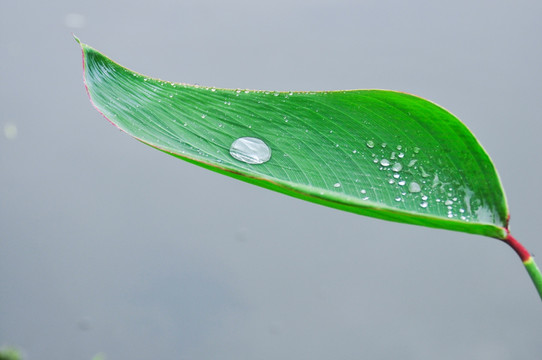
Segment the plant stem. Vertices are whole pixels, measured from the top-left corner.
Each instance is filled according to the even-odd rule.
[[[518,241],[508,232],[507,236],[504,240],[518,255],[522,261],[528,273],[531,278],[536,289],[541,299],[542,299],[542,274],[530,253],[526,250],[524,246]]]

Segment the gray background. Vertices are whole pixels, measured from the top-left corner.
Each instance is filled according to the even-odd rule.
[[[0,344],[23,347],[28,359],[88,359],[101,351],[110,359],[516,359],[542,357],[542,305],[517,256],[506,246],[490,238],[379,221],[311,204],[239,182],[170,157],[141,144],[115,129],[91,107],[82,83],[80,51],[70,33],[128,67],[144,74],[169,80],[221,87],[275,90],[311,90],[369,88],[397,89],[429,98],[456,113],[480,139],[499,169],[511,208],[513,233],[534,253],[542,254],[542,239],[540,235],[541,196],[540,124],[542,109],[542,3],[538,1],[251,1],[30,1],[0,0]]]

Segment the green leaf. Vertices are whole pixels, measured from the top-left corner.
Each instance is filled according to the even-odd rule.
[[[139,140],[161,151],[206,168],[244,181],[302,199],[343,210],[386,220],[480,234],[503,239],[507,236],[508,208],[499,178],[490,158],[470,131],[453,114],[431,102],[405,93],[380,90],[362,90],[307,92],[283,92],[224,89],[173,83],[147,77],[122,67],[91,47],[81,43],[84,60],[84,79],[91,100],[98,111],[119,128]],[[245,142],[245,160],[239,160],[231,155],[230,148],[236,140],[245,137],[260,139],[260,150]],[[269,148],[270,158],[266,161],[264,151]]]

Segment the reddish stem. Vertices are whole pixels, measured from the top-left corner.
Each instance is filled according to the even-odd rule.
[[[522,244],[518,241],[508,232],[507,237],[503,240],[516,252],[523,262],[527,261],[531,256],[530,254]]]

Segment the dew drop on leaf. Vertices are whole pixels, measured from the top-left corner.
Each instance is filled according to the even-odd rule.
[[[373,141],[372,140],[368,140],[366,144],[368,148],[374,148],[375,145]]]
[[[392,166],[392,170],[396,172],[398,172],[402,170],[402,165],[400,163],[396,163]]]
[[[408,190],[409,188],[409,192],[413,193],[417,193],[421,191],[421,188],[419,184],[415,182],[411,182],[409,185]]]
[[[264,143],[261,139],[250,137],[242,137],[235,140],[232,144],[230,148],[230,155],[237,160],[244,162],[248,164],[261,164],[266,162],[270,159],[271,155],[271,151],[267,144]]]

